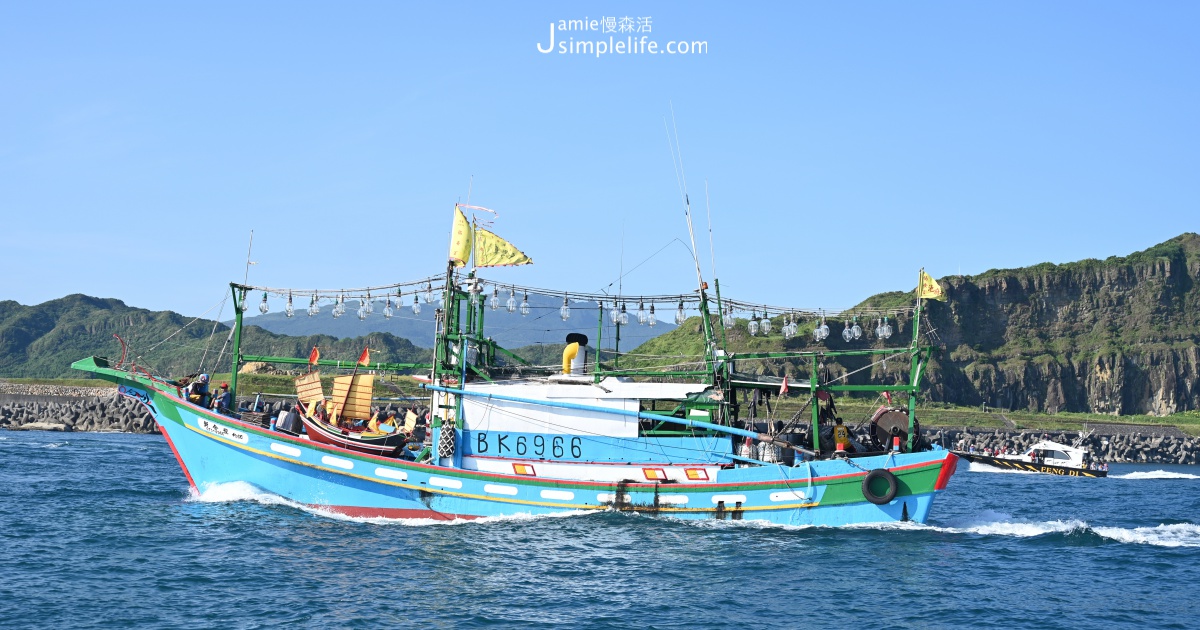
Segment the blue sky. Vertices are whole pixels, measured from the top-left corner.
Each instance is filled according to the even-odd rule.
[[[663,3],[457,3],[8,2],[0,5],[0,205],[5,219],[0,235],[0,298],[31,304],[79,292],[197,316],[216,304],[243,273],[248,233],[255,230],[252,283],[303,288],[361,286],[417,279],[443,270],[453,203],[469,200],[500,211],[495,229],[533,257],[535,266],[489,272],[488,278],[536,286],[595,292],[662,249],[625,279],[625,293],[679,293],[694,288],[687,233],[664,126],[673,106],[705,274],[711,277],[704,195],[708,180],[718,275],[725,295],[778,305],[843,309],[876,292],[912,288],[922,265],[935,276],[1127,254],[1200,227],[1200,127],[1196,3],[1065,2]],[[543,55],[551,21],[650,16],[651,41],[707,41],[702,55]],[[608,39],[597,33],[566,33],[567,37]]]

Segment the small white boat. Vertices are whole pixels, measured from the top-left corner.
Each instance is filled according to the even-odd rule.
[[[974,462],[1001,468],[1070,476],[1093,477],[1107,477],[1107,464],[1094,460],[1088,450],[1051,441],[1042,440],[1019,454],[997,454],[989,455],[978,452],[955,451],[956,455],[970,462]]]

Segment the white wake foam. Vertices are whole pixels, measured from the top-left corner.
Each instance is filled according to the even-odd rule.
[[[1182,524],[1159,525],[1155,527],[1121,528],[1115,527],[1094,527],[1093,531],[1099,535],[1122,543],[1141,544],[1168,547],[1200,547],[1200,525],[1184,523]]]
[[[241,481],[207,484],[198,491],[192,490],[189,500],[204,503],[226,503],[242,501],[249,501],[267,505],[286,505],[296,507],[304,507],[300,504],[296,503],[274,494],[266,492],[248,483]]]
[[[1200,475],[1159,470],[1153,471],[1140,471],[1119,475],[1110,475],[1109,478],[1123,479],[1200,479]]]

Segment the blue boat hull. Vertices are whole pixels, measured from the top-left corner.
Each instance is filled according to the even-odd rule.
[[[518,515],[540,515],[620,509],[687,519],[763,520],[778,524],[834,526],[907,520],[925,522],[936,493],[944,488],[956,465],[957,457],[945,450],[840,460],[820,460],[793,467],[774,465],[722,469],[715,480],[696,483],[599,482],[527,477],[457,469],[369,455],[316,443],[221,416],[186,402],[159,383],[121,380],[120,393],[141,401],[151,411],[193,488],[200,492],[215,484],[242,482],[305,506],[348,516],[445,520]],[[896,497],[880,505],[867,501],[863,479],[873,469],[887,469],[897,481]]]

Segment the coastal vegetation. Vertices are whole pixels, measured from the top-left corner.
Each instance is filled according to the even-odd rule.
[[[974,276],[950,276],[940,279],[948,301],[926,303],[922,336],[938,348],[917,401],[925,422],[950,426],[1076,426],[1085,422],[1170,423],[1186,428],[1200,423],[1200,283],[1200,235],[1188,233],[1129,256],[1058,264],[1044,263],[1020,269],[993,269]],[[75,294],[34,306],[0,301],[0,377],[84,381],[68,366],[89,354],[119,358],[122,349],[114,334],[127,342],[127,359],[165,376],[229,371],[229,328],[214,321],[130,307],[120,301]],[[743,317],[724,333],[724,342],[732,355],[783,350],[844,350],[889,344],[902,347],[911,337],[913,292],[893,291],[868,297],[857,309],[893,310],[894,336],[885,343],[870,333],[875,322],[860,322],[869,333],[862,339],[846,343],[840,335],[844,320],[828,317],[832,335],[818,345],[810,334],[819,321],[810,316],[799,319],[799,334],[787,340],[780,333],[784,316],[775,316],[772,335],[750,335]],[[320,346],[322,358],[354,360],[364,346],[370,346],[372,361],[426,362],[431,352],[387,332],[342,339],[327,335],[287,336],[252,326],[244,328],[244,354],[305,357],[313,346]],[[691,317],[684,324],[626,351],[615,365],[613,355],[603,352],[600,359],[609,367],[652,369],[697,361],[705,349],[700,317]],[[906,379],[909,368],[904,359],[872,365],[851,360],[824,363],[825,376],[851,383],[889,384]],[[737,371],[807,379],[812,371],[810,363],[739,360]],[[242,391],[291,392],[290,375],[242,374]],[[538,365],[555,366],[561,361],[562,344],[542,343],[516,348],[515,353]],[[871,399],[847,399],[842,409],[875,404]],[[412,393],[416,384],[401,378],[391,384]],[[395,397],[396,393],[381,379],[376,394]],[[797,397],[781,400],[780,416]]]

